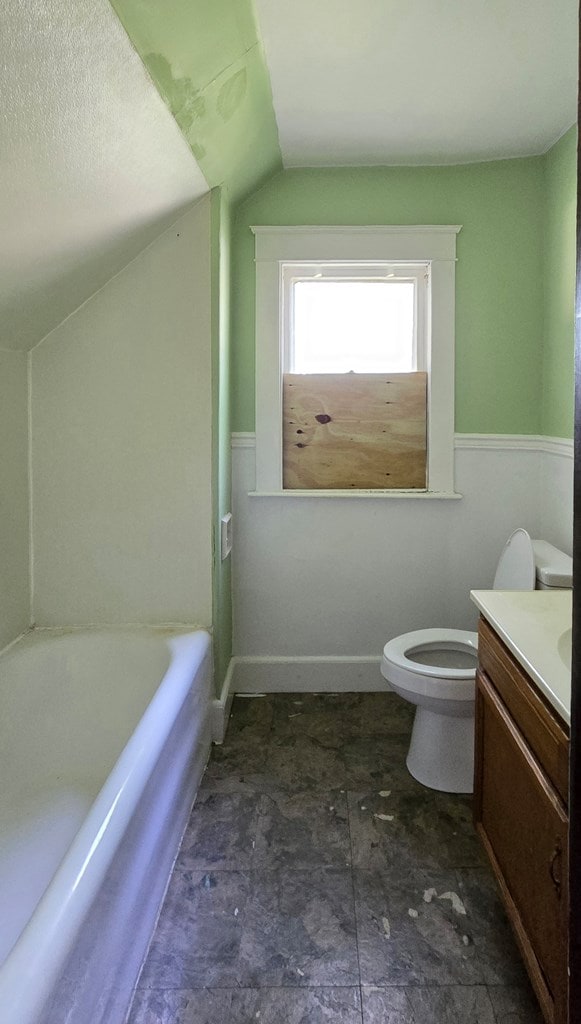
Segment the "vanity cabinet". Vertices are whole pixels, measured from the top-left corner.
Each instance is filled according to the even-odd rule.
[[[479,629],[479,666],[477,674],[475,788],[474,811],[476,829],[482,841],[500,887],[501,894],[544,1016],[549,1024],[566,1024],[567,981],[567,934],[568,732],[566,726],[485,619],[481,618]]]

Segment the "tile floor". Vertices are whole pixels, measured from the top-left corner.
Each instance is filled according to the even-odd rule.
[[[128,1024],[542,1024],[489,871],[472,828],[470,798],[433,793],[415,782],[404,767],[413,709],[392,693],[325,695],[287,694],[235,699],[225,744],[213,751],[183,842],[150,950],[140,978]]]

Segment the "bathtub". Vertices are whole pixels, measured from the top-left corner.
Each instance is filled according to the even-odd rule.
[[[7,1024],[122,1024],[210,747],[212,691],[210,641],[208,633],[153,629],[70,631],[41,630],[30,633],[0,656],[0,1023]]]

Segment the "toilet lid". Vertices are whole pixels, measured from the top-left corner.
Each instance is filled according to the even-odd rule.
[[[513,532],[509,538],[499,559],[493,584],[493,590],[534,590],[536,574],[533,544],[530,536],[526,530],[519,528]]]

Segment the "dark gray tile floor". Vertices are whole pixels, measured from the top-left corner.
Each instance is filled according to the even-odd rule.
[[[213,751],[182,845],[127,1024],[541,1024],[541,1020],[490,873],[471,825],[471,799],[428,791],[413,780],[404,766],[414,710],[391,693],[326,695],[275,695],[235,699],[225,744]]]

